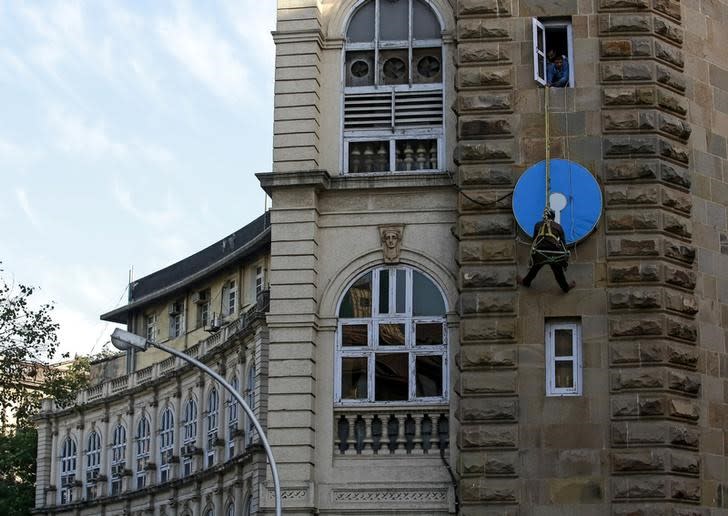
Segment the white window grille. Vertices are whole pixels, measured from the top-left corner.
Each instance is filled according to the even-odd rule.
[[[113,434],[113,441],[111,451],[111,464],[110,487],[111,495],[116,495],[121,493],[122,487],[122,479],[126,465],[126,429],[123,425],[119,424],[115,427]]]
[[[150,454],[151,435],[149,419],[145,416],[142,416],[137,425],[136,444],[136,467],[135,476],[137,489],[141,489],[146,486],[147,478],[147,466],[149,462]]]
[[[255,383],[256,369],[254,364],[250,364],[252,365],[248,368],[247,379],[245,396],[245,400],[251,411],[255,411]],[[252,418],[246,416],[247,423],[246,440],[246,445],[249,445],[253,443],[255,428]]]
[[[427,276],[409,267],[381,267],[366,273],[355,280],[340,302],[336,347],[335,401],[340,404],[408,402],[413,403],[435,403],[446,402],[448,398],[448,356],[446,322],[446,305],[440,289]]]
[[[159,477],[161,483],[170,480],[170,469],[173,457],[174,439],[174,415],[170,407],[166,407],[161,416],[161,425],[159,437],[159,448],[160,456]]]
[[[86,498],[90,500],[96,498],[96,486],[100,473],[101,451],[101,437],[97,431],[92,431],[88,436],[87,440],[86,461]]]
[[[183,476],[188,476],[192,474],[193,466],[193,461],[192,452],[196,442],[197,436],[197,404],[195,400],[191,398],[185,403],[185,414],[183,426],[183,444],[184,450],[182,462],[183,470]]]
[[[219,412],[219,396],[217,390],[214,388],[210,390],[208,397],[207,431],[206,456],[206,461],[207,467],[214,466],[216,449],[218,438]]]
[[[568,71],[568,84],[558,85],[560,87],[574,87],[574,72],[573,29],[571,21],[562,19],[554,20],[532,18],[532,35],[534,80],[544,86],[550,83],[555,59],[559,57]]]
[[[582,354],[581,325],[579,321],[563,321],[556,320],[547,322],[545,327],[546,389],[547,396],[580,396],[582,392]]]
[[[238,428],[238,422],[239,418],[238,413],[238,401],[231,395],[229,395],[227,405],[228,403],[228,430],[227,447],[228,459],[232,458],[235,454],[235,434]],[[230,384],[237,392],[239,389],[239,382],[236,376],[231,379]]]
[[[345,173],[442,170],[444,104],[442,29],[438,16],[424,0],[369,0],[359,6],[349,22],[345,52],[345,87],[343,103],[343,165]]]
[[[61,470],[60,481],[60,488],[59,495],[61,504],[65,504],[73,502],[73,488],[76,480],[77,460],[77,446],[75,440],[69,436],[63,442],[61,449],[61,455],[60,466]]]

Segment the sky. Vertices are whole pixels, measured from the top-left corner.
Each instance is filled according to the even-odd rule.
[[[266,200],[254,174],[271,170],[273,95],[275,2],[271,0],[167,1],[30,1],[0,0],[0,266],[6,281],[37,286],[36,301],[54,303],[54,318],[60,325],[60,349],[73,355],[101,352],[114,326],[100,321],[99,315],[126,303],[129,270],[136,279],[183,258],[237,230],[263,212]]]

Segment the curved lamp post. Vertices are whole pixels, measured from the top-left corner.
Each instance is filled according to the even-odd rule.
[[[114,347],[122,351],[134,350],[139,351],[145,351],[150,346],[163,350],[189,363],[213,377],[218,382],[238,401],[247,415],[253,423],[258,433],[269,462],[273,479],[275,495],[275,516],[281,516],[281,498],[280,483],[276,463],[266,436],[258,420],[251,409],[240,394],[221,376],[203,363],[188,355],[166,345],[149,341],[145,338],[127,331],[117,328],[112,332],[111,341]]]

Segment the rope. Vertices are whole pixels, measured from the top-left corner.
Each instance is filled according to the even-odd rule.
[[[549,109],[549,96],[550,89],[547,84],[545,88],[545,148],[546,157],[545,162],[545,206],[548,210],[550,207],[550,132]]]

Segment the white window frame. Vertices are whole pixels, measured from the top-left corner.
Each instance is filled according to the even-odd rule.
[[[447,403],[449,399],[449,349],[446,316],[447,308],[447,301],[440,287],[424,272],[417,270],[434,285],[441,296],[445,312],[442,316],[413,316],[413,276],[415,269],[405,266],[375,268],[357,277],[347,288],[339,304],[356,281],[371,272],[372,304],[370,318],[340,318],[337,325],[336,340],[335,381],[335,406],[368,405],[422,405]],[[376,378],[376,355],[397,354],[408,354],[408,400],[376,400],[375,386]],[[436,356],[442,359],[442,395],[433,397],[416,397],[416,359],[421,356]],[[367,396],[363,399],[343,399],[341,379],[344,358],[367,358]],[[383,324],[405,324],[405,346],[379,346],[379,327]],[[416,324],[442,324],[443,344],[430,346],[416,345]],[[342,328],[347,325],[368,325],[368,345],[362,347],[342,346]],[[379,314],[380,278],[383,273],[389,274],[388,298],[389,313]],[[405,271],[405,312],[397,312],[396,302],[397,288],[397,271]]]
[[[219,436],[219,416],[220,400],[219,391],[214,387],[208,392],[207,401],[207,428],[205,453],[206,467],[210,467],[214,465],[216,453],[216,448],[215,443]]]
[[[197,438],[197,414],[198,408],[196,400],[193,398],[189,398],[185,404],[185,418],[183,424],[183,446],[195,446]],[[188,476],[192,474],[193,464],[193,458],[189,455],[184,455],[182,459],[182,476]]]
[[[534,17],[532,20],[532,51],[534,74],[534,80],[545,87],[547,80],[547,54],[548,52],[546,34],[549,29],[560,29],[565,28],[567,37],[567,54],[569,70],[569,82],[568,87],[573,88],[575,84],[574,73],[574,56],[573,33],[573,26],[572,21],[562,20],[545,20]],[[540,59],[543,63],[544,67],[544,77],[540,78],[538,74],[538,62]],[[539,31],[541,34],[541,41],[544,49],[543,52],[539,51],[537,45]]]
[[[159,482],[165,482],[170,480],[171,461],[174,451],[174,413],[171,407],[166,407],[162,412],[160,419],[161,423],[159,437]]]
[[[110,495],[121,494],[123,470],[126,466],[126,427],[120,423],[114,429],[111,451],[111,457],[110,464],[111,468],[109,477],[110,479]]]
[[[581,322],[576,320],[569,321],[548,321],[545,326],[545,366],[546,396],[552,397],[567,396],[581,396],[583,388],[583,360],[581,326]],[[573,387],[567,388],[556,388],[556,362],[573,362]],[[572,334],[572,355],[555,357],[555,330],[570,330]]]
[[[135,488],[140,489],[145,487],[147,483],[147,474],[146,467],[150,459],[151,437],[151,427],[149,418],[144,415],[139,420],[137,424],[137,430],[135,439],[136,443]]]
[[[237,399],[230,394],[227,401],[228,408],[227,433],[227,458],[230,459],[234,457],[235,453],[235,437],[234,435],[238,428],[239,416],[239,411]],[[236,392],[239,391],[239,381],[236,375],[229,382]]]
[[[255,364],[251,364],[247,371],[246,382],[245,400],[251,411],[255,412],[255,381],[256,369]],[[252,418],[246,415],[247,426],[245,439],[246,441],[246,446],[252,444],[255,427]]]
[[[169,313],[169,338],[172,339],[182,336],[185,332],[185,322],[184,317],[186,306],[183,300],[178,300],[173,303],[173,305],[179,305],[180,311],[173,314]]]
[[[225,316],[230,316],[235,314],[238,306],[237,297],[237,283],[235,279],[232,279],[225,282],[222,292],[221,301],[221,313]]]
[[[86,465],[85,485],[86,499],[90,500],[96,498],[96,492],[95,488],[100,474],[102,445],[101,442],[101,436],[98,431],[94,430],[87,436]]]
[[[255,283],[254,281],[255,289],[255,297],[265,290],[265,281],[266,269],[264,263],[261,262],[255,266]]]
[[[145,314],[146,333],[146,337],[148,341],[153,342],[156,340],[158,332],[158,318],[157,314]]]
[[[64,440],[61,448],[60,467],[60,475],[59,500],[59,504],[65,504],[73,502],[73,491],[77,470],[77,445],[75,439],[71,436],[67,436]]]

